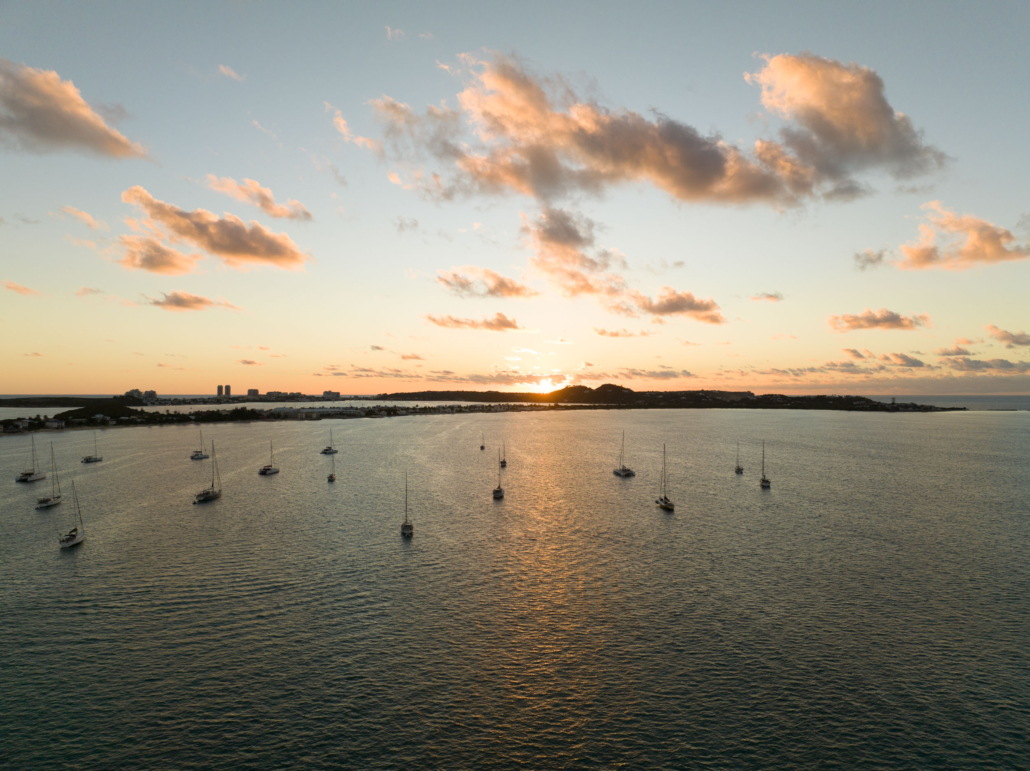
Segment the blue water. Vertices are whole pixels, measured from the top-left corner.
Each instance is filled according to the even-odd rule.
[[[187,460],[198,436],[190,427],[139,427],[98,432],[103,464],[77,464],[93,445],[89,431],[52,434],[65,492],[75,479],[89,536],[75,551],[61,551],[55,538],[73,522],[70,503],[40,513],[31,507],[50,483],[14,484],[28,457],[28,436],[0,438],[0,766],[13,769],[203,768],[514,769],[1028,768],[1030,760],[1030,413],[980,413],[928,415],[686,410],[452,416],[205,426],[205,440],[215,439],[225,494],[218,502],[192,507],[191,496],[209,482],[210,464]],[[663,442],[668,446],[672,516],[654,506]],[[331,459],[318,454],[332,425],[338,447],[336,485],[325,482]],[[415,538],[399,538],[406,470]],[[495,503],[496,451],[506,441],[505,499]],[[634,480],[613,477],[623,429]],[[272,439],[281,475],[259,478]],[[757,488],[763,438],[772,491]],[[744,477],[731,473],[739,438]]]

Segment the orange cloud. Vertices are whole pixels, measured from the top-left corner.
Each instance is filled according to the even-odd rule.
[[[159,307],[164,310],[177,312],[182,311],[193,311],[204,310],[217,307],[223,307],[234,310],[241,309],[223,300],[216,301],[209,298],[181,291],[174,291],[170,293],[162,293],[163,297],[159,299],[146,298],[148,304]]]
[[[1014,333],[1003,330],[994,325],[986,325],[985,327],[992,338],[1005,344],[1007,348],[1011,349],[1017,347],[1030,346],[1030,334],[1023,332]]]
[[[428,156],[447,165],[454,175],[451,179],[413,167],[408,185],[432,197],[447,199],[460,194],[514,192],[546,200],[578,192],[600,193],[608,185],[647,182],[682,201],[732,204],[766,202],[782,208],[817,194],[836,199],[855,197],[866,190],[851,174],[872,167],[883,168],[898,178],[930,172],[944,164],[944,154],[924,143],[908,117],[894,111],[884,96],[882,80],[872,70],[810,55],[767,57],[763,70],[745,77],[762,88],[763,105],[792,122],[781,133],[781,142],[759,139],[749,151],[660,113],[652,121],[629,109],[611,109],[579,97],[565,78],[535,76],[516,58],[493,52],[487,60],[464,54],[461,68],[444,68],[467,77],[464,90],[457,95],[459,109],[431,105],[423,114],[387,96],[369,102],[384,125],[384,146],[399,163],[418,165]]]
[[[907,368],[921,368],[926,366],[924,362],[920,360],[903,353],[892,353],[881,355],[880,359],[892,365]]]
[[[409,360],[424,361],[423,357],[417,354],[411,353],[413,354],[402,354],[400,358],[403,360]]]
[[[1030,362],[1014,362],[1004,359],[976,360],[964,357],[947,360],[948,366],[953,369],[966,372],[993,371],[1011,373],[1025,373],[1030,372]]]
[[[87,225],[91,229],[97,230],[98,229],[107,230],[108,226],[106,222],[96,220],[89,214],[74,207],[68,205],[61,208],[62,212],[71,216]]]
[[[489,269],[472,266],[465,266],[451,271],[438,270],[437,281],[458,296],[473,297],[526,298],[540,294],[524,284]]]
[[[558,208],[545,207],[537,220],[530,221],[523,215],[522,233],[535,253],[530,264],[559,288],[566,296],[573,297],[584,294],[616,296],[625,291],[625,282],[622,276],[608,270],[614,265],[624,266],[624,260],[616,252],[595,248],[595,223],[587,217]]]
[[[113,158],[147,157],[146,150],[109,126],[104,120],[83,98],[72,82],[62,80],[57,72],[31,68],[0,57],[0,137],[6,137],[9,142],[23,151],[41,154],[66,150],[75,150]]]
[[[118,262],[124,267],[133,270],[137,269],[167,275],[179,275],[191,272],[199,255],[188,256],[172,248],[165,246],[157,237],[137,235],[121,235],[119,239],[126,255]]]
[[[644,337],[652,335],[648,331],[641,331],[636,334],[625,329],[619,330],[609,330],[601,328],[594,328],[594,330],[598,335],[607,337],[616,338],[636,337],[637,336]]]
[[[327,102],[323,102],[326,112],[332,112],[334,116],[333,119],[333,125],[346,142],[356,144],[357,146],[376,151],[380,149],[379,143],[366,137],[353,135],[350,130],[347,121],[343,118],[341,110],[337,109]]]
[[[39,296],[40,293],[32,289],[8,280],[4,280],[1,284],[5,290],[11,291],[26,296]]]
[[[629,293],[638,308],[646,313],[658,316],[677,315],[685,315],[705,323],[714,324],[721,324],[726,323],[726,319],[719,310],[719,306],[710,298],[704,300],[697,298],[690,292],[679,292],[668,286],[662,288],[657,300],[653,300],[637,291]]]
[[[260,208],[270,216],[276,218],[286,218],[294,220],[308,221],[312,220],[312,215],[299,201],[291,199],[285,205],[276,203],[271,190],[262,186],[254,180],[245,178],[242,184],[231,178],[217,178],[212,174],[208,174],[206,179],[207,185],[211,189]]]
[[[103,294],[105,292],[98,288],[82,287],[74,293],[78,296],[86,296],[99,294]]]
[[[920,224],[920,238],[918,242],[905,244],[899,247],[905,259],[898,261],[898,267],[906,269],[927,269],[936,267],[963,271],[978,264],[993,264],[1030,257],[1030,244],[1016,244],[1014,235],[1006,229],[971,215],[958,215],[945,209],[940,201],[932,201],[923,205],[929,223]],[[942,244],[937,244],[938,236],[948,240]]]
[[[172,232],[171,241],[186,241],[219,257],[230,267],[241,269],[249,264],[272,265],[285,269],[299,269],[309,259],[285,233],[274,234],[255,221],[248,223],[229,213],[222,219],[203,209],[187,211],[154,198],[142,186],[135,186],[122,193],[122,200],[142,208],[153,223],[162,225]]]
[[[894,109],[886,99],[884,83],[874,70],[860,65],[804,53],[797,55],[762,56],[766,63],[759,72],[744,75],[748,82],[761,87],[761,102],[767,110],[794,123],[780,132],[784,147],[791,152],[790,162],[810,171],[813,178],[830,186],[823,196],[830,198],[851,198],[864,193],[864,187],[850,176],[855,172],[871,168],[882,168],[896,178],[905,179],[939,170],[948,159],[940,150],[923,142],[921,131],[915,129],[910,118]]]
[[[263,364],[253,360],[243,359],[238,361],[240,364],[248,366],[263,366]]]
[[[449,315],[445,316],[436,316],[429,314],[425,315],[426,320],[438,326],[450,328],[459,328],[480,329],[494,331],[507,331],[524,329],[517,324],[515,319],[510,318],[499,312],[492,318],[486,318],[481,320],[457,318]]]
[[[863,313],[856,315],[852,314],[832,315],[827,319],[831,328],[838,332],[846,332],[864,329],[888,329],[911,330],[929,325],[930,320],[929,315],[919,314],[907,317],[886,309],[881,309],[877,311],[867,308]]]

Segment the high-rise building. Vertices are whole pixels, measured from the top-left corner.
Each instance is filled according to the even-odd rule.
[[[224,394],[227,398],[231,396],[231,385],[228,385],[228,384],[224,386]]]
[[[217,389],[217,396],[219,397],[223,396],[223,386],[218,384]]]
[[[255,397],[259,396],[259,390],[257,389],[248,389],[247,396],[250,397]]]

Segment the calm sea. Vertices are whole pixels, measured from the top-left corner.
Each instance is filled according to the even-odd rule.
[[[29,436],[0,438],[0,765],[8,769],[553,769],[789,769],[1026,769],[1030,758],[1030,413],[881,414],[701,410],[509,414],[210,426],[225,492],[222,500],[194,507],[191,497],[210,481],[211,464],[187,459],[199,437],[191,427],[140,427],[97,432],[103,464],[80,465],[93,436],[83,431],[36,436],[47,466],[52,438],[65,494],[76,480],[88,538],[75,550],[59,550],[56,536],[74,523],[71,501],[47,511],[32,508],[51,483],[14,484],[29,457]],[[674,515],[654,506],[664,442]],[[500,442],[506,443],[505,499],[492,501]],[[613,477],[623,429],[633,480]],[[318,454],[334,427],[338,482],[327,484],[331,458]],[[406,471],[414,540],[400,539]],[[281,474],[259,478],[272,441]],[[771,492],[758,487],[763,438]],[[738,439],[745,475],[732,474]]]

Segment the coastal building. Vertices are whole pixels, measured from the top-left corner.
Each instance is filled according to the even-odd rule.
[[[322,393],[323,398],[330,399],[339,399],[342,393],[334,391],[327,390]]]
[[[125,392],[124,396],[127,397],[139,399],[142,399],[144,395],[140,389],[132,389]]]
[[[156,400],[158,397],[156,390],[148,390],[143,393],[143,400]]]
[[[225,385],[224,388],[224,393],[225,397],[229,397],[232,395],[231,392],[231,385]]]
[[[223,394],[223,385],[218,385],[217,388],[217,396],[222,398]]]
[[[65,427],[65,423],[63,420],[55,419],[46,420],[44,424],[46,429],[62,429]]]
[[[247,394],[248,397],[255,397],[259,396],[259,390],[257,389],[248,389]]]

